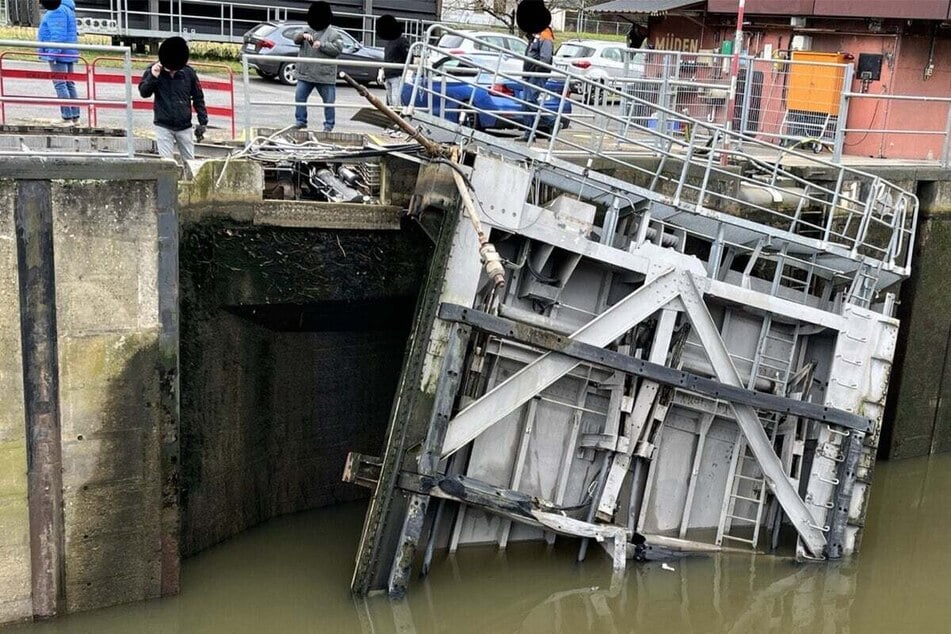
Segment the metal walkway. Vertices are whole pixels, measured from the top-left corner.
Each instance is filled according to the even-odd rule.
[[[577,537],[582,559],[592,538],[607,548],[617,570],[655,545],[682,550],[773,549],[795,534],[799,558],[836,559],[855,550],[864,517],[898,323],[893,317],[896,287],[909,273],[918,202],[914,195],[879,178],[798,154],[834,176],[819,183],[756,157],[758,142],[694,120],[684,137],[641,125],[629,113],[657,106],[634,98],[621,79],[612,86],[585,86],[585,80],[552,68],[548,96],[525,117],[508,117],[532,136],[570,120],[571,130],[526,145],[459,124],[503,114],[499,105],[487,110],[485,97],[503,84],[517,97],[524,93],[525,79],[462,57],[455,69],[430,64],[437,51],[420,48],[409,117],[429,136],[460,149],[458,164],[440,159],[421,167],[415,212],[445,211],[431,277],[423,295],[383,458],[352,455],[346,478],[374,487],[353,583],[353,591],[403,593],[415,564],[427,570],[435,550],[470,544]],[[568,90],[607,92],[614,106],[589,106]],[[504,284],[485,273],[478,255],[504,266]],[[471,197],[478,222],[468,222],[458,205]],[[581,151],[589,156],[581,165],[560,158]]]

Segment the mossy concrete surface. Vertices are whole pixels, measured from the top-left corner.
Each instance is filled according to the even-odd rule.
[[[162,596],[177,589],[178,553],[171,561],[163,551],[172,511],[175,544],[178,538],[177,497],[167,500],[167,453],[177,442],[177,353],[168,354],[167,331],[176,337],[172,350],[177,350],[176,315],[166,314],[168,305],[177,305],[177,256],[170,271],[169,249],[177,249],[176,192],[173,166],[133,160],[118,164],[77,159],[27,163],[16,159],[0,164],[0,624],[33,617],[36,587],[31,560],[31,540],[40,540],[47,527],[30,525],[27,427],[39,423],[25,420],[23,384],[24,353],[21,349],[21,319],[28,324],[29,310],[21,307],[15,217],[18,179],[44,178],[50,185],[52,260],[41,263],[55,275],[55,309],[59,427],[62,460],[52,467],[62,472],[62,511],[39,516],[41,521],[60,522],[65,541],[62,557],[53,563],[66,581],[56,602],[69,612]]]
[[[19,302],[19,283],[14,215],[15,182],[0,180],[0,623],[25,619],[32,616],[30,538],[28,507],[27,458],[21,353]]]
[[[66,557],[66,604],[69,612],[162,596],[162,560],[160,556],[162,497],[161,389],[163,368],[159,355],[160,330],[159,293],[175,291],[160,284],[159,263],[158,193],[155,180],[60,182],[53,186],[54,246],[57,293]]]
[[[912,278],[903,285],[899,345],[895,363],[896,372],[883,434],[883,451],[888,458],[908,458],[951,450],[951,318],[951,213],[926,214],[920,225]]]

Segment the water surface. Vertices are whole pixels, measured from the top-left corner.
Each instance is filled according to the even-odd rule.
[[[439,633],[528,632],[573,634],[579,632],[951,632],[951,454],[947,457],[878,464],[861,556],[851,563],[799,565],[774,558],[728,555],[631,566],[624,578],[612,580],[609,560],[599,553],[582,564],[575,563],[576,545],[566,539],[550,550],[539,544],[515,544],[503,555],[493,548],[463,549],[455,557],[439,556],[428,579],[414,584],[407,602],[392,602],[382,597],[356,602],[347,592],[364,505],[354,504],[277,519],[185,562],[181,597],[114,608],[9,629],[17,633],[213,633],[274,632]]]

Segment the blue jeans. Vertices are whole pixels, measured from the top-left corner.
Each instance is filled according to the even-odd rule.
[[[71,80],[53,79],[53,84],[58,98],[63,99],[77,99],[78,95],[76,90],[75,83]],[[50,61],[49,65],[52,73],[73,73],[74,63]],[[61,115],[64,120],[77,119],[80,117],[80,108],[75,106],[61,106]]]
[[[333,130],[335,123],[335,108],[331,106],[335,101],[335,85],[314,83],[303,80],[298,80],[295,96],[295,102],[302,104],[306,103],[312,91],[316,89],[324,105],[324,130],[328,132]],[[308,117],[306,105],[298,105],[295,110],[296,123],[301,126],[306,126]]]
[[[541,90],[547,82],[548,77],[532,77],[524,79],[523,99],[529,105],[521,105],[527,115],[526,120],[526,124],[530,127],[534,125],[534,119],[540,114],[541,106],[548,98],[547,94],[540,100],[542,94]],[[538,129],[544,128],[544,119],[539,119]],[[527,130],[523,133],[527,135],[531,131]]]

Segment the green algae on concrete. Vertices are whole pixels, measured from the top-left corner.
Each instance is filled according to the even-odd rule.
[[[951,450],[951,348],[948,341],[951,336],[951,214],[932,214],[920,226],[912,277],[904,285],[899,316],[902,322],[898,351],[895,362],[898,371],[893,379],[893,392],[883,440],[889,458],[906,458]]]
[[[0,623],[25,619],[32,615],[30,537],[28,502],[26,439],[21,352],[19,302],[19,282],[14,221],[16,183],[0,179]]]

